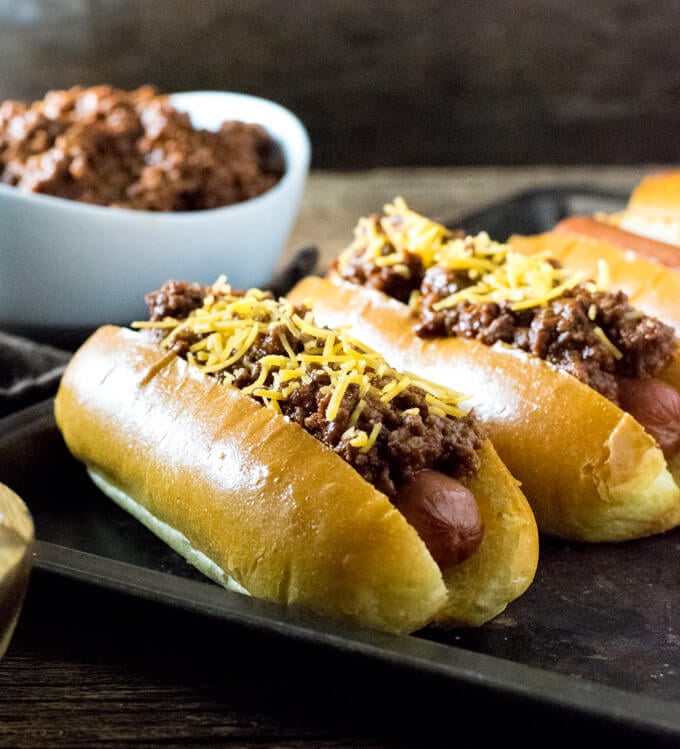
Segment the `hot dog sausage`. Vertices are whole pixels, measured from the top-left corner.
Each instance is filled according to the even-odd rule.
[[[624,379],[619,381],[619,398],[622,408],[631,414],[657,442],[668,461],[680,451],[680,394],[672,386],[658,379]]]
[[[680,269],[680,248],[624,230],[595,219],[586,217],[570,217],[557,224],[553,229],[554,233],[585,235],[617,246],[624,250],[629,250],[641,258],[654,261],[670,268]]]
[[[435,470],[423,470],[398,488],[395,505],[417,531],[435,560],[443,568],[457,564],[471,556],[481,543],[484,533],[484,525],[474,496],[461,482]]]

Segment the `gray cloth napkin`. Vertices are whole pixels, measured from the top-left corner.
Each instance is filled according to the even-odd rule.
[[[27,339],[0,331],[0,417],[49,397],[55,393],[65,366],[72,353],[44,344],[36,343]]]

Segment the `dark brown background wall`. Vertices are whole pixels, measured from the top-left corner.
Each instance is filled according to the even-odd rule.
[[[676,0],[483,0],[455,2],[436,0],[242,0],[0,0],[0,98],[37,99],[50,89],[107,82],[125,89],[152,82],[163,92],[201,88],[238,90],[272,98],[292,108],[305,122],[313,140],[314,167],[351,169],[378,166],[567,163],[635,163],[676,161],[680,153],[680,3]]]

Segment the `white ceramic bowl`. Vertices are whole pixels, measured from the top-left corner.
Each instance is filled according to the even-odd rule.
[[[190,114],[194,128],[215,129],[224,121],[232,119],[262,124],[280,146],[286,163],[284,176],[274,188],[251,200],[217,209],[177,213],[148,212],[88,205],[56,197],[27,193],[0,183],[0,329],[56,344],[71,345],[102,323],[126,324],[147,314],[143,296],[172,278],[209,284],[225,273],[234,288],[264,286],[272,277],[298,211],[310,164],[310,138],[296,115],[274,102],[240,93],[200,91],[172,95],[175,107]]]

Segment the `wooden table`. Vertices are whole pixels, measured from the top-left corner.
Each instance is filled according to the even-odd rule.
[[[517,705],[495,705],[492,711],[430,681],[422,685],[386,668],[362,670],[353,658],[312,651],[298,643],[270,637],[177,610],[101,590],[35,570],[16,634],[0,667],[0,747],[221,746],[324,747],[448,746],[461,741],[461,726],[470,724],[479,736],[527,743],[542,736],[536,721]],[[654,166],[625,168],[408,169],[353,173],[312,173],[302,208],[283,260],[304,244],[315,244],[321,249],[321,265],[325,265],[349,238],[357,217],[400,195],[415,208],[435,218],[448,219],[530,188],[572,185],[628,191]],[[556,747],[556,736],[545,744]]]

